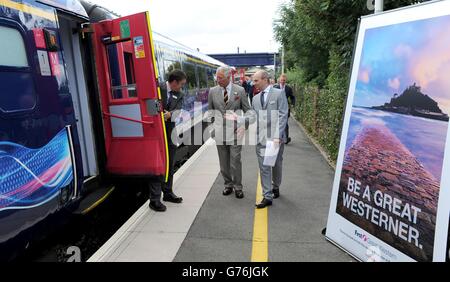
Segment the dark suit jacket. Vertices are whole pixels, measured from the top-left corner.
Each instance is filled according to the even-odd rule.
[[[167,87],[165,82],[164,84],[160,85],[161,93],[161,99],[163,106],[163,110],[171,112],[172,116],[170,120],[166,121],[166,129],[167,135],[169,142],[169,144],[172,144],[171,137],[172,132],[175,127],[175,121],[178,116],[180,113],[183,106],[184,98],[184,93],[182,92],[176,92],[172,94],[172,98],[169,104],[167,104]]]
[[[288,100],[288,102],[290,98],[291,105],[294,106],[295,106],[296,100],[295,95],[294,97],[293,91],[291,87],[287,85],[285,85],[285,93]],[[273,88],[281,89],[281,86],[278,84],[277,84],[273,86],[275,87]]]

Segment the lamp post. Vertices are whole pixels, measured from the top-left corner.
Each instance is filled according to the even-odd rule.
[[[274,54],[274,76],[276,76],[277,62],[276,63],[277,57],[275,51]]]
[[[379,13],[383,11],[384,9],[384,0],[375,0],[375,13]]]

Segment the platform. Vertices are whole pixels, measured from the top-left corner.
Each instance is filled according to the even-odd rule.
[[[163,213],[156,213],[148,208],[148,203],[144,204],[117,232],[87,261],[92,262],[117,261],[135,261],[222,262],[234,261],[238,262],[261,261],[279,262],[288,261],[354,261],[351,257],[327,241],[321,233],[322,229],[326,226],[334,171],[295,121],[289,119],[292,142],[285,147],[282,185],[280,189],[280,198],[274,200],[273,205],[263,211],[255,209],[258,183],[258,168],[254,146],[245,146],[242,151],[244,199],[237,199],[234,195],[222,196],[223,180],[219,172],[219,165],[216,146],[210,139],[174,176],[174,192],[185,199],[181,205],[166,203],[168,210]]]

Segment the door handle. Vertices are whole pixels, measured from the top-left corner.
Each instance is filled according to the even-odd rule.
[[[103,112],[104,115],[110,117],[126,120],[132,122],[144,124],[148,125],[152,125],[155,123],[153,122],[138,120],[121,116],[105,112]]]

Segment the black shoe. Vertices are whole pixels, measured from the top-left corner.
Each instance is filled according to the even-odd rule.
[[[149,206],[150,208],[151,209],[158,212],[163,212],[167,210],[166,206],[159,201],[155,202],[150,202]]]
[[[175,203],[181,203],[183,201],[182,197],[179,197],[172,193],[168,194],[163,196],[163,201],[165,201]]]
[[[279,198],[280,194],[279,189],[273,189],[274,199]]]
[[[290,143],[291,142],[291,138],[289,137],[288,136],[286,143],[285,142],[286,145]]]
[[[261,203],[256,205],[256,208],[259,209],[266,208],[264,207],[270,206],[272,205],[272,201],[265,198],[261,201]]]
[[[229,187],[226,187],[223,191],[223,195],[228,196],[226,195],[230,195],[233,191],[233,188]]]
[[[235,191],[235,194],[236,198],[240,199],[244,198],[244,194],[243,191],[239,190],[240,191]]]

